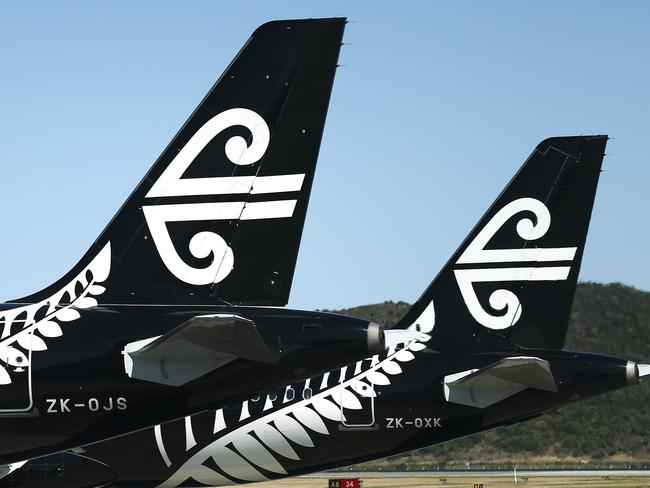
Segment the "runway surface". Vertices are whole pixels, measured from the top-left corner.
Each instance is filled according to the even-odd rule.
[[[485,470],[469,471],[457,470],[455,471],[433,471],[399,472],[394,471],[362,472],[319,473],[311,475],[307,475],[304,477],[317,477],[322,478],[326,477],[335,478],[347,477],[352,478],[397,478],[410,477],[414,478],[443,476],[450,477],[455,477],[459,476],[464,477],[486,476],[493,477],[515,477],[512,470],[491,471]],[[618,477],[650,477],[650,469],[648,470],[551,470],[547,471],[543,470],[517,470],[517,476],[540,477],[601,477],[605,476]]]
[[[482,483],[484,488],[505,488],[514,486],[514,472],[459,472],[454,472],[429,472],[407,473],[392,472],[358,473],[333,473],[319,474],[262,483],[255,485],[261,488],[328,488],[328,479],[333,478],[359,478],[363,480],[363,488],[420,488],[440,486],[453,487],[472,487]],[[518,485],[524,485],[528,488],[559,488],[569,486],[573,488],[627,488],[650,487],[650,473],[643,471],[627,471],[525,471],[517,473]]]

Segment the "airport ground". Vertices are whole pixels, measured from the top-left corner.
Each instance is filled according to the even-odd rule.
[[[360,478],[363,480],[363,488],[424,488],[441,486],[452,487],[465,487],[472,488],[482,483],[483,488],[502,488],[515,486],[513,473],[505,474],[479,474],[467,476],[463,475],[449,475],[442,473],[423,473],[416,476],[406,473],[399,475],[373,473]],[[528,474],[518,475],[517,486],[529,488],[558,488],[562,487],[581,488],[627,488],[650,487],[650,476],[637,475],[611,474],[605,472],[593,476],[578,474],[555,475],[551,474]],[[341,475],[320,475],[316,476],[299,477],[278,481],[256,484],[260,488],[328,488],[328,480]]]

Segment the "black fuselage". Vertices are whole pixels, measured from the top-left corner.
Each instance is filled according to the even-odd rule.
[[[259,391],[267,391],[293,380],[306,377],[346,363],[345,357],[363,357],[363,346],[358,334],[369,323],[363,320],[316,312],[303,312],[274,308],[208,307],[198,310],[194,307],[108,306],[81,312],[76,320],[61,323],[60,328],[64,337],[46,338],[47,351],[31,351],[30,366],[23,369],[6,364],[13,382],[2,386],[3,394],[0,399],[0,431],[4,442],[0,443],[0,465],[80,446],[219,406]],[[193,317],[211,314],[235,314],[253,320],[260,334],[279,360],[274,365],[239,359],[185,385],[171,386],[131,378],[126,374],[123,353],[125,344],[167,333]]]
[[[375,459],[436,444],[489,429],[530,419],[578,400],[623,387],[638,380],[638,373],[629,361],[615,357],[558,350],[439,350],[432,344],[413,342],[407,346],[285,388],[267,396],[259,395],[241,403],[234,403],[221,410],[204,412],[187,419],[167,423],[109,441],[86,447],[86,455],[111,467],[109,471],[103,471],[96,465],[96,482],[112,480],[112,486],[207,486],[211,484],[233,484],[308,473]],[[494,405],[483,409],[456,404],[445,400],[443,381],[444,376],[468,369],[481,368],[504,358],[523,355],[538,357],[549,362],[558,387],[557,393],[528,388]],[[376,397],[372,400],[355,389],[356,384],[368,377],[369,372],[374,376]],[[137,460],[122,454],[130,447],[138,452]],[[66,468],[68,486],[74,486],[71,472]],[[282,433],[282,442],[273,441],[276,432]],[[227,462],[234,454],[239,460],[237,465]],[[78,486],[90,486],[85,475]],[[340,409],[338,417],[333,407]]]

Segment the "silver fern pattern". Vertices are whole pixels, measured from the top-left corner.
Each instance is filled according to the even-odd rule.
[[[106,289],[99,284],[109,277],[111,261],[111,248],[109,242],[81,273],[75,279],[49,298],[38,303],[23,306],[5,311],[0,314],[0,326],[2,333],[0,340],[0,385],[12,384],[10,372],[23,373],[29,368],[32,360],[32,353],[47,350],[46,340],[63,336],[62,324],[77,320],[80,316],[79,310],[91,308],[97,305],[96,297],[102,294]]]
[[[249,422],[248,401],[243,402],[241,407],[240,426],[226,433],[195,453],[180,466],[159,488],[175,488],[190,479],[207,486],[222,486],[245,482],[268,481],[263,471],[287,476],[282,460],[300,460],[298,452],[300,448],[313,448],[318,437],[330,434],[326,421],[345,422],[345,410],[361,410],[362,406],[359,397],[376,397],[375,386],[390,386],[391,378],[403,373],[401,364],[415,360],[415,352],[426,348],[425,342],[431,338],[422,331],[431,332],[435,315],[432,303],[414,323],[410,334],[404,334],[408,341],[402,348],[392,347],[382,361],[376,356],[356,363],[352,377],[345,380],[349,366],[341,368],[337,385],[328,388],[329,373],[323,375],[319,393],[258,418]],[[214,434],[226,429],[222,409],[215,412]],[[172,464],[164,450],[159,426],[155,426],[156,438],[164,460],[168,466]],[[193,439],[191,417],[186,417],[185,424],[187,438]],[[206,466],[211,459],[222,473]],[[264,411],[272,408],[272,401],[267,397]],[[305,382],[305,389],[309,388],[313,378]],[[369,366],[364,371],[363,364],[369,360]]]

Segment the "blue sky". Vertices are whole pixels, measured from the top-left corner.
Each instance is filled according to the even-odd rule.
[[[0,299],[16,298],[52,282],[72,266],[96,237],[257,25],[271,19],[346,15],[353,22],[347,28],[332,100],[292,293],[291,307],[332,308],[392,300],[414,301],[539,141],[553,135],[606,133],[613,137],[608,148],[581,274],[581,280],[620,281],[650,291],[650,224],[648,144],[650,137],[649,2],[550,1],[426,2],[329,1],[53,2],[0,2],[0,214],[4,228],[0,244]]]

